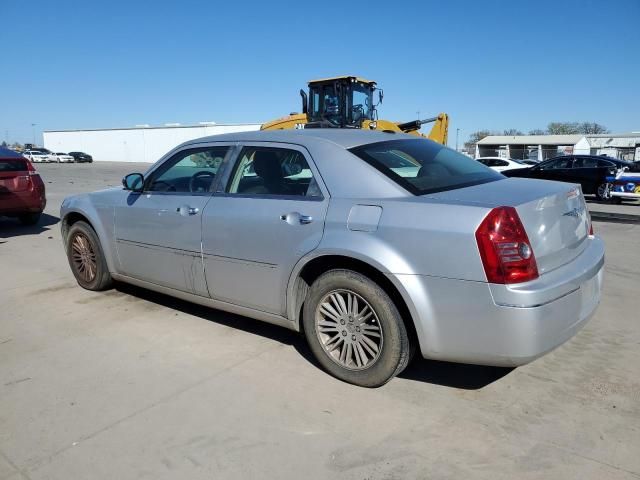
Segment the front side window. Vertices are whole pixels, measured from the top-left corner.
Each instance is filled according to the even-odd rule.
[[[150,178],[146,182],[144,191],[190,193],[205,193],[210,192],[216,175],[230,147],[224,146],[206,147],[186,150],[178,153],[172,157],[151,174]]]
[[[394,140],[365,145],[353,148],[349,151],[368,163],[412,193],[418,195],[433,193],[505,179],[502,175],[466,156],[437,143],[421,139],[414,140]]]
[[[310,168],[303,154],[296,150],[267,147],[244,147],[239,156],[234,172],[226,191],[231,194],[267,196],[278,196],[321,197],[321,193]]]
[[[546,162],[540,165],[540,169],[543,170],[566,169],[572,168],[572,157],[566,157],[568,158],[557,159]]]

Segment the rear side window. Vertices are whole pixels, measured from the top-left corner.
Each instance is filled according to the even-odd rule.
[[[261,196],[322,197],[321,192],[310,168],[303,154],[296,150],[282,148],[246,146],[241,151],[233,174],[227,189],[228,193],[233,194]]]
[[[19,159],[13,160],[0,160],[0,172],[12,172],[27,171],[28,169],[26,161]]]
[[[574,160],[573,168],[596,168],[598,165],[598,160],[596,159],[591,158],[587,157],[579,157]]]
[[[502,175],[474,160],[442,145],[422,139],[413,140],[394,140],[365,145],[353,148],[349,151],[368,163],[415,195],[421,195],[481,184],[503,179]]]

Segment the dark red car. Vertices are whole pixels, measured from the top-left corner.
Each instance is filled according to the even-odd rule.
[[[41,178],[29,160],[14,151],[0,147],[0,216],[17,217],[24,225],[32,225],[37,223],[46,204],[45,187]]]

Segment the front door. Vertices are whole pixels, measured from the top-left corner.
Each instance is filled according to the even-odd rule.
[[[286,291],[290,274],[300,258],[317,247],[322,237],[328,201],[328,195],[306,150],[290,145],[263,146],[258,143],[243,146],[223,191],[214,195],[203,214],[203,252],[206,278],[210,294],[215,299],[271,313],[284,315],[286,310]]]
[[[121,273],[135,278],[197,295],[209,296],[204,277],[201,250],[201,235],[202,213],[210,199],[218,170],[229,150],[229,146],[211,146],[183,150],[173,155],[151,172],[144,182],[144,191],[140,193],[129,192],[125,203],[115,209],[115,236]]]

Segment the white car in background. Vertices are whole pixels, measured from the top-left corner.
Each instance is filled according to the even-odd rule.
[[[530,165],[522,161],[497,157],[481,157],[476,159],[477,161],[487,166],[496,171],[501,172],[507,170],[521,168],[525,168]]]
[[[30,150],[26,150],[21,154],[32,162],[40,163],[52,161],[50,155],[40,151]]]
[[[56,152],[55,154],[57,158],[59,163],[74,163],[75,161],[74,157],[66,153],[60,152]]]

